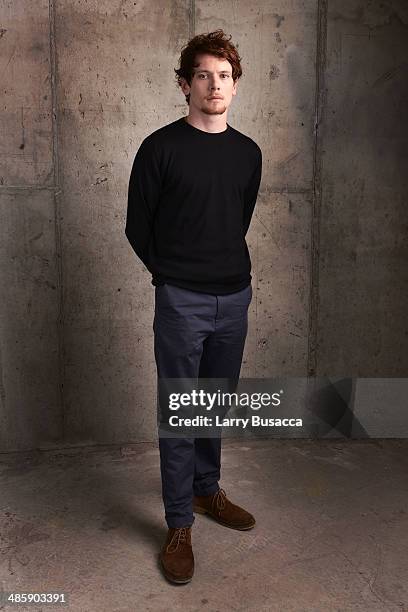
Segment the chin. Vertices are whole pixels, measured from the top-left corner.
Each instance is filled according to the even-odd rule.
[[[204,107],[200,110],[206,114],[211,115],[221,115],[225,113],[227,109],[226,105],[222,108],[214,109],[209,109],[208,107]]]

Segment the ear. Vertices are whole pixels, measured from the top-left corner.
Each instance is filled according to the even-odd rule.
[[[236,80],[233,85],[232,94],[233,95],[235,96],[237,92],[238,80]]]
[[[188,95],[190,92],[190,87],[184,77],[179,78],[181,82],[180,86],[184,95]]]

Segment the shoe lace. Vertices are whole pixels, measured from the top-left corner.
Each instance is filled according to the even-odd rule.
[[[216,505],[217,510],[221,511],[225,508],[227,499],[225,490],[220,488],[216,493],[214,496],[213,501],[213,506]]]
[[[166,548],[166,551],[170,553],[171,552],[176,552],[180,543],[188,541],[187,540],[187,530],[186,526],[181,528],[177,528],[174,533],[169,543]]]

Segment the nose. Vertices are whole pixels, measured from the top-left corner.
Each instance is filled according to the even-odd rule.
[[[211,91],[220,89],[220,77],[216,76],[213,76],[211,80]]]

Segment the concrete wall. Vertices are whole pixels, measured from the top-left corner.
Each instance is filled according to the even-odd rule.
[[[406,197],[407,173],[406,66],[408,7],[401,1],[281,0],[266,2],[81,0],[0,1],[1,126],[0,191],[2,234],[1,248],[0,365],[0,449],[12,450],[80,444],[105,444],[155,439],[155,372],[152,335],[153,291],[148,273],[136,258],[124,234],[128,178],[135,152],[146,134],[188,112],[184,97],[175,84],[174,73],[182,45],[194,34],[222,27],[238,45],[244,73],[227,122],[255,139],[263,149],[263,179],[248,240],[252,256],[254,296],[242,373],[246,377],[321,375],[340,376],[404,376],[408,362],[408,331],[405,314],[408,302]]]
[[[4,450],[30,448],[38,444],[56,441],[61,437],[63,415],[60,362],[62,355],[61,336],[62,322],[60,318],[61,290],[59,271],[60,255],[56,206],[54,138],[52,107],[52,64],[50,54],[50,33],[48,1],[19,0],[18,2],[0,2],[0,80],[1,84],[0,131],[0,221],[1,229],[0,254],[0,448]]]
[[[320,196],[316,211],[320,226],[319,255],[316,259],[318,298],[313,314],[315,328],[316,354],[313,365],[317,374],[325,375],[346,370],[356,376],[375,377],[406,377],[408,373],[408,232],[408,121],[406,112],[408,101],[408,4],[402,1],[374,2],[357,2],[353,0],[329,0],[327,19],[327,63],[321,89],[324,94],[322,108],[322,126],[319,145]]]

